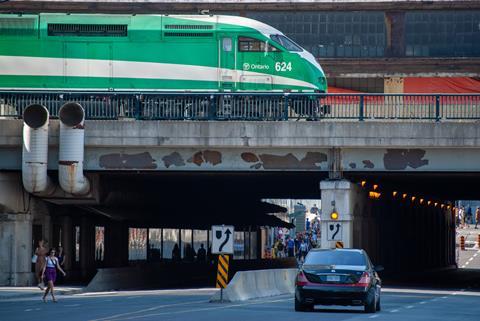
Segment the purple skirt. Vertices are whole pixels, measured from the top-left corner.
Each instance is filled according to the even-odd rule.
[[[45,271],[44,277],[45,275],[45,280],[43,281],[47,282],[52,281],[54,283],[56,280],[56,268],[47,267]]]

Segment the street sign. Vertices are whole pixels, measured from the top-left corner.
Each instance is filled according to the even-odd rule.
[[[328,222],[327,233],[327,240],[330,241],[341,241],[342,239],[343,230],[342,223],[338,222],[330,222],[329,224]]]
[[[229,260],[229,256],[227,255],[219,255],[218,260],[217,277],[216,284],[216,288],[219,288],[223,289],[227,287],[228,283],[228,278]]]
[[[234,226],[216,225],[218,226],[212,226],[212,254],[233,254],[234,252],[233,248],[234,240]]]

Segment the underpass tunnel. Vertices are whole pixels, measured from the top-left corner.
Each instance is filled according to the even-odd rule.
[[[30,220],[14,223],[28,227],[33,236],[25,249],[28,257],[41,237],[47,238],[51,247],[62,244],[67,254],[66,264],[70,281],[89,281],[99,268],[115,268],[141,265],[145,269],[159,266],[171,272],[181,268],[184,276],[195,270],[214,278],[214,264],[205,269],[185,260],[185,245],[190,244],[196,252],[201,242],[207,248],[211,237],[208,232],[214,224],[234,224],[242,251],[239,246],[233,260],[236,269],[270,268],[295,265],[295,260],[262,260],[261,241],[266,227],[291,225],[270,214],[284,210],[275,206],[262,203],[262,199],[321,199],[321,221],[328,225],[333,209],[339,213],[339,220],[345,224],[344,246],[366,249],[375,264],[385,265],[385,273],[403,273],[414,262],[417,270],[427,270],[455,265],[455,226],[452,214],[452,204],[455,199],[470,198],[475,200],[474,182],[480,178],[473,174],[417,173],[409,175],[402,173],[368,173],[344,174],[348,188],[322,188],[322,184],[336,184],[337,180],[328,180],[328,172],[252,172],[185,172],[179,173],[129,172],[87,173],[99,189],[99,200],[66,200],[40,198],[17,193],[22,179],[19,173],[8,173],[8,179],[1,182],[5,190],[12,190],[19,203],[25,197],[25,208],[16,210],[33,213]],[[179,243],[182,261],[172,265],[172,248],[175,243]],[[322,240],[322,247],[332,247],[332,241]],[[146,249],[133,244],[140,240],[146,242]],[[5,200],[1,199],[1,204],[10,204]],[[322,229],[322,238],[328,234]],[[16,205],[7,205],[13,210]]]

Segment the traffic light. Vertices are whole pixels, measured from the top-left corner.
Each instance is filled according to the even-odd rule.
[[[339,215],[334,209],[330,215],[331,219],[334,220],[338,220],[339,216]]]

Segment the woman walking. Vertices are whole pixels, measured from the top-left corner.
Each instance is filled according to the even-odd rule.
[[[46,302],[46,297],[50,291],[52,298],[53,302],[57,302],[54,295],[54,283],[56,279],[56,271],[57,267],[62,273],[64,277],[66,274],[59,264],[58,260],[55,256],[55,249],[51,248],[49,252],[49,255],[46,259],[46,263],[43,270],[42,274],[44,274],[45,282],[47,282],[47,288],[43,296],[43,301]]]
[[[39,288],[44,291],[43,282],[43,272],[46,260],[46,256],[48,252],[48,250],[45,246],[45,242],[43,239],[38,242],[38,246],[35,251],[36,258],[35,265],[35,275],[37,279],[37,283]]]

